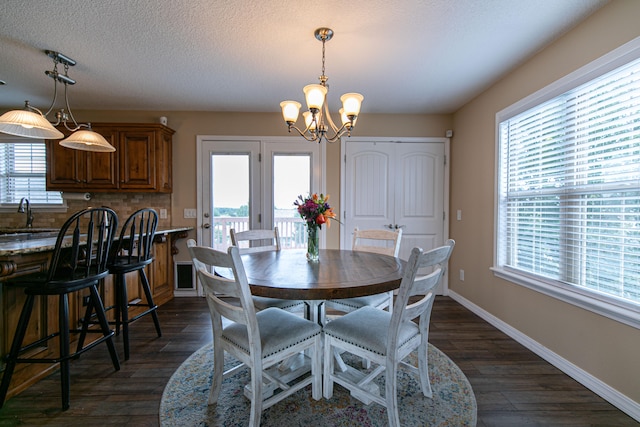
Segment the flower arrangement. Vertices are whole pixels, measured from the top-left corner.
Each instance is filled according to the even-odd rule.
[[[315,193],[305,198],[300,195],[294,204],[297,208],[299,214],[304,221],[307,228],[307,252],[306,256],[309,262],[319,262],[319,236],[318,231],[324,223],[330,225],[329,219],[337,220],[334,212],[328,203],[329,195],[325,195]]]
[[[300,194],[294,204],[297,208],[299,214],[309,228],[321,228],[322,224],[331,225],[328,221],[330,219],[335,219],[336,216],[332,209],[328,203],[329,195],[325,195],[315,193],[305,198],[303,198]]]

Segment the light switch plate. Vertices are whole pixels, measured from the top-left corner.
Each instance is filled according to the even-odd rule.
[[[185,208],[184,211],[184,218],[196,218],[197,216],[197,210],[195,209],[189,209]]]

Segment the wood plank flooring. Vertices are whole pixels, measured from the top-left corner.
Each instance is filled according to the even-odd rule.
[[[164,386],[174,371],[191,353],[212,340],[208,310],[203,298],[176,298],[158,309],[164,337],[156,336],[151,318],[147,316],[131,326],[131,357],[118,372],[114,372],[105,346],[96,347],[72,363],[71,409],[61,411],[59,376],[58,371],[8,401],[0,411],[0,427],[5,426],[157,426],[159,406]],[[478,426],[636,426],[640,424],[487,323],[448,297],[438,297],[432,315],[430,342],[447,354],[464,372],[472,385],[478,404]],[[116,343],[123,361],[122,340],[117,336]]]

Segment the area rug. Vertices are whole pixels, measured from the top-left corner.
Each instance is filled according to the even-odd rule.
[[[247,426],[251,403],[243,395],[242,387],[249,382],[250,374],[248,369],[242,369],[235,375],[224,380],[219,403],[210,407],[207,404],[213,369],[213,351],[211,343],[198,350],[179,367],[169,380],[164,391],[160,407],[160,425],[164,427],[187,426]],[[421,394],[419,381],[411,374],[400,368],[398,379],[399,418],[402,426],[475,426],[477,418],[477,404],[470,384],[460,369],[443,353],[430,344],[428,352],[430,378],[434,397],[430,399]],[[330,399],[313,400],[311,396],[311,385],[262,412],[261,426],[291,427],[296,426],[350,427],[388,426],[386,409],[377,404],[365,405],[350,396],[347,390],[338,385],[334,385],[334,396]],[[226,357],[225,370],[236,364],[232,357]]]

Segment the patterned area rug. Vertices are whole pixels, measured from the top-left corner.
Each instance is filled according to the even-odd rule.
[[[160,425],[164,427],[185,426],[247,426],[250,409],[249,401],[243,395],[242,388],[250,379],[249,369],[243,369],[235,375],[224,380],[221,396],[217,405],[208,406],[207,401],[212,377],[213,357],[212,345],[207,345],[194,353],[179,367],[168,382],[163,394],[159,413]],[[477,404],[471,386],[461,370],[443,353],[429,344],[429,371],[433,393],[433,399],[425,398],[420,391],[419,380],[401,368],[398,376],[400,420],[402,426],[475,426],[477,418]],[[311,398],[311,385],[262,412],[261,426],[285,427],[318,425],[323,426],[388,426],[386,409],[374,403],[368,406],[351,397],[343,387],[335,385],[333,399],[316,401]],[[226,357],[225,369],[234,365],[234,358]]]

